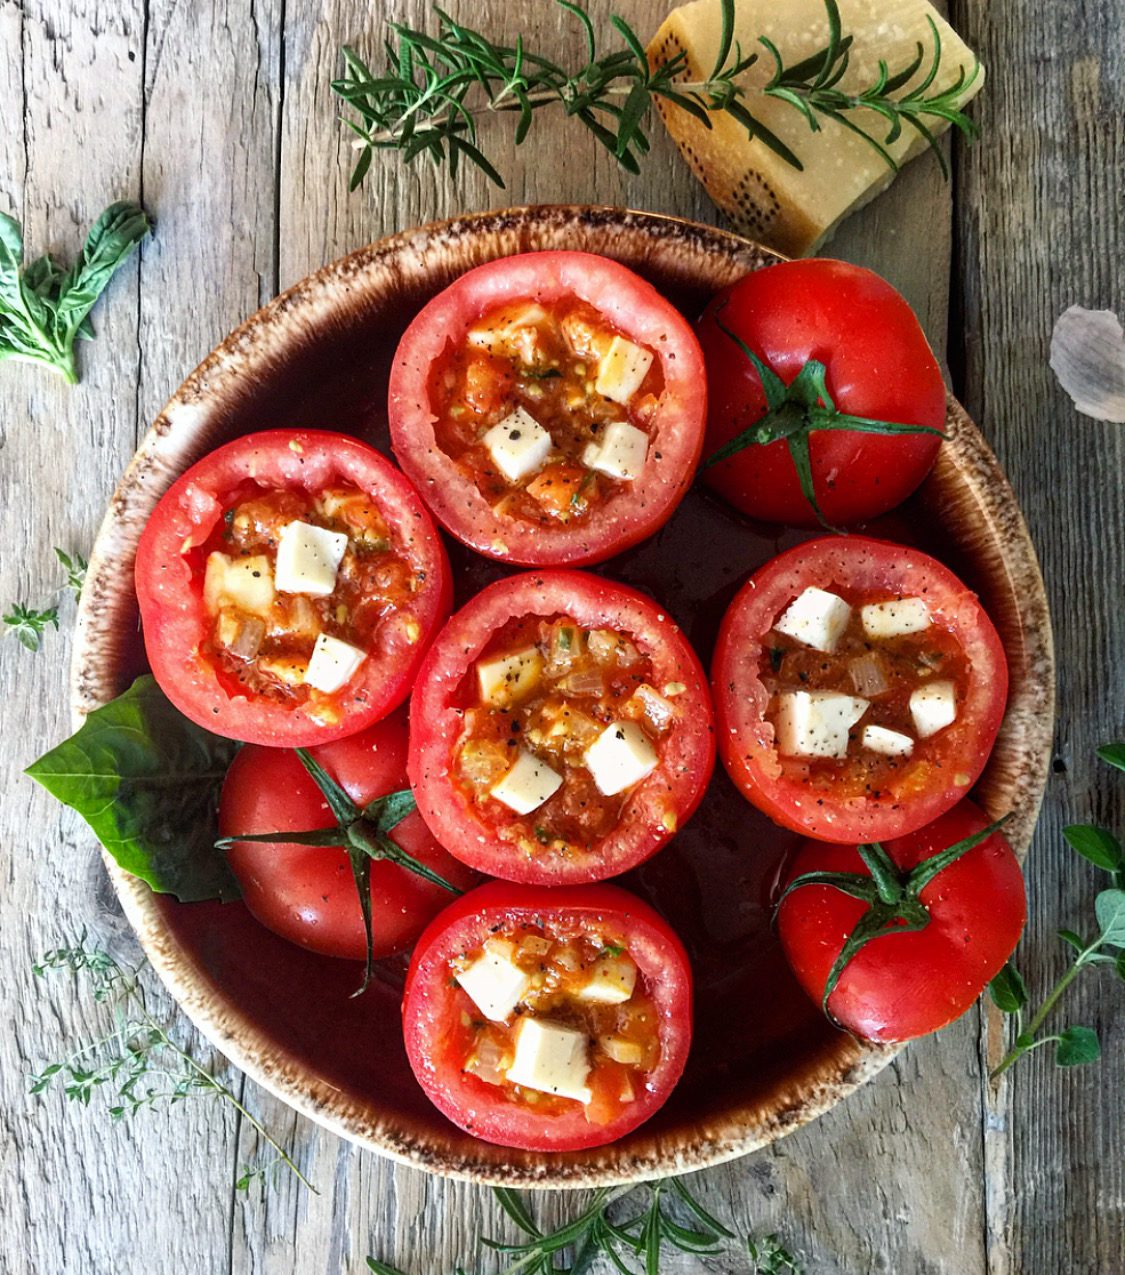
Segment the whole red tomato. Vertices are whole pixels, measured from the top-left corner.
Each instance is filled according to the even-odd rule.
[[[242,841],[231,846],[228,857],[250,911],[267,928],[301,946],[325,955],[362,960],[366,952],[365,928],[358,892],[347,853],[342,848]],[[247,745],[239,751],[225,779],[220,801],[219,824],[223,837],[328,828],[336,824],[324,796],[293,750]],[[377,798],[406,788],[407,728],[404,708],[364,732],[308,751],[361,808]],[[405,949],[452,896],[448,891],[391,862],[379,861],[370,866],[373,956],[383,957]],[[439,846],[417,811],[404,817],[389,835],[409,855],[462,889],[478,878]]]
[[[849,523],[873,517],[896,506],[917,488],[935,462],[946,414],[946,393],[939,367],[911,307],[891,285],[871,271],[839,261],[810,258],[755,271],[712,300],[697,326],[709,376],[709,414],[704,449],[704,480],[741,511],[755,518],[800,526]],[[766,422],[771,387],[778,396],[788,393],[789,401],[770,414],[772,442],[752,442],[716,464],[711,458],[744,432]],[[824,408],[834,406],[836,412],[859,419],[854,428]],[[878,422],[890,426],[893,432],[869,432]],[[755,358],[765,365],[766,388]],[[804,458],[805,482],[795,461]],[[895,425],[925,432],[904,432]],[[807,498],[810,482],[815,504]]]
[[[800,847],[788,873],[777,920],[779,934],[788,962],[805,990],[840,1025],[872,1041],[904,1041],[938,1030],[964,1013],[1005,963],[1017,943],[1026,919],[1025,887],[1018,863],[1003,835],[990,829],[986,816],[967,799],[929,825],[885,844],[858,847],[807,841]],[[934,857],[948,851],[953,861],[944,866]],[[815,874],[815,880],[794,885],[805,874]],[[857,897],[850,891],[866,892],[870,898]]]

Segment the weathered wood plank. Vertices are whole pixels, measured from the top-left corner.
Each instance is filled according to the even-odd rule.
[[[1019,1],[1003,6],[957,0],[957,17],[989,67],[990,86],[979,102],[984,139],[960,155],[958,232],[963,338],[951,357],[962,367],[966,404],[985,428],[1010,476],[1039,549],[1054,617],[1060,681],[1055,771],[1029,861],[1031,924],[1018,958],[1034,994],[1041,996],[1066,966],[1066,951],[1054,935],[1057,926],[1091,929],[1093,896],[1106,880],[1067,850],[1059,833],[1067,823],[1094,820],[1119,829],[1125,824],[1125,785],[1094,758],[1094,747],[1124,733],[1125,686],[1119,673],[1125,626],[1120,600],[1125,568],[1125,436],[1120,428],[1080,418],[1053,379],[1047,360],[1052,322],[1069,304],[1125,309],[1125,28],[1118,5],[1084,5],[1080,10]],[[1087,977],[1071,992],[1056,1024],[1085,1023],[1101,1029],[1104,1062],[1076,1071],[1056,1070],[1046,1048],[1022,1063],[997,1092],[987,1087],[985,1135],[989,1172],[989,1275],[1058,1270],[1081,1275],[1125,1271],[1125,1167],[1120,1150],[1120,1061],[1125,1043],[1125,1018],[1119,986],[1107,978]]]

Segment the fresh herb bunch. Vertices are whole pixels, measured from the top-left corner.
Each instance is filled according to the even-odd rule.
[[[1054,1044],[1056,1065],[1067,1067],[1094,1062],[1100,1057],[1100,1042],[1093,1028],[1071,1025],[1053,1034],[1040,1034],[1044,1024],[1072,982],[1084,970],[1096,967],[1112,969],[1118,978],[1125,980],[1125,849],[1118,838],[1104,828],[1092,825],[1073,825],[1064,829],[1064,836],[1072,850],[1109,875],[1110,887],[1100,892],[1095,899],[1095,921],[1098,929],[1088,938],[1070,929],[1059,929],[1058,935],[1074,952],[1071,964],[1024,1027],[1022,1014],[1029,1000],[1026,982],[1010,961],[990,984],[990,996],[1003,1013],[1016,1016],[1017,1035],[1013,1046],[991,1074],[995,1080],[1024,1056],[1046,1044]],[[1125,742],[1099,747],[1097,756],[1116,769],[1125,771]]]
[[[0,212],[0,359],[12,358],[47,366],[73,385],[79,380],[74,347],[76,339],[94,336],[88,315],[116,271],[151,230],[154,222],[138,204],[126,201],[111,204],[96,221],[75,264],[66,271],[47,254],[23,267],[24,246],[20,222]]]
[[[55,604],[38,610],[29,607],[22,603],[16,603],[2,618],[6,633],[17,640],[29,651],[38,652],[41,648],[43,637],[49,627],[59,630],[59,605]],[[70,588],[76,596],[80,596],[88,563],[81,554],[76,553],[72,556],[56,546],[54,552],[65,573],[65,584],[60,588]]]
[[[86,573],[89,565],[87,559],[77,552],[72,555],[56,546],[54,550],[55,555],[66,576],[65,586],[73,592],[76,598],[80,597],[85,581]]]
[[[41,1095],[60,1086],[67,1099],[88,1107],[96,1093],[114,1094],[108,1110],[113,1121],[121,1121],[151,1107],[174,1107],[190,1098],[209,1097],[231,1105],[276,1153],[271,1159],[243,1169],[235,1185],[245,1191],[255,1181],[265,1182],[281,1167],[291,1171],[301,1183],[315,1191],[289,1153],[216,1075],[173,1037],[171,1028],[150,1011],[142,977],[144,966],[130,968],[121,964],[102,948],[88,945],[85,933],[76,943],[49,951],[31,968],[39,979],[60,970],[86,978],[95,1003],[106,1010],[112,1022],[104,1034],[84,1044],[59,1061],[49,1063],[29,1078],[31,1093]]]
[[[601,1258],[621,1275],[658,1275],[665,1247],[695,1257],[716,1257],[737,1242],[752,1260],[751,1275],[802,1275],[800,1266],[774,1233],[761,1238],[739,1237],[704,1208],[679,1177],[635,1186],[599,1188],[583,1211],[551,1232],[542,1231],[521,1194],[507,1188],[492,1188],[501,1209],[529,1239],[511,1243],[485,1238],[483,1244],[507,1259],[498,1275],[583,1275]],[[369,1256],[366,1264],[375,1275],[404,1275],[396,1268]],[[619,1202],[641,1191],[647,1197],[639,1210],[622,1214]]]
[[[651,147],[643,124],[656,100],[686,112],[710,129],[712,114],[724,113],[795,169],[804,168],[798,155],[751,111],[751,95],[739,79],[759,58],[734,42],[735,0],[721,0],[722,36],[714,65],[707,79],[689,80],[686,53],[651,67],[639,36],[619,15],[609,19],[624,47],[601,52],[588,14],[572,0],[555,1],[582,24],[586,43],[586,63],[574,71],[526,48],[520,35],[513,46],[497,43],[438,8],[436,36],[396,23],[389,24],[396,42],[385,41],[386,66],[376,75],[351,47],[343,47],[346,75],[332,83],[333,90],[356,114],[342,121],[355,135],[360,154],[348,187],[354,190],[366,175],[376,150],[398,150],[409,163],[425,155],[455,175],[462,158],[472,163],[501,188],[504,179],[479,147],[478,119],[489,114],[516,114],[515,143],[525,141],[537,110],[556,105],[581,123],[631,173]],[[824,0],[828,35],[824,49],[788,67],[776,45],[763,36],[759,41],[775,65],[770,80],[752,93],[787,103],[802,115],[813,132],[830,120],[865,139],[893,170],[898,166],[888,149],[908,127],[924,138],[947,170],[931,126],[935,121],[947,122],[971,139],[978,130],[957,103],[981,72],[978,64],[961,68],[955,82],[942,92],[931,92],[943,58],[939,31],[930,20],[933,42],[928,65],[922,43],[910,63],[893,71],[882,62],[876,81],[858,93],[846,93],[838,86],[848,67],[853,36],[844,34],[836,0]],[[886,121],[886,133],[874,132],[854,116],[866,110]],[[907,87],[920,72],[922,79],[912,88]]]

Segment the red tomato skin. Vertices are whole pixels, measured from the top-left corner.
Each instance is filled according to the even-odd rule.
[[[409,772],[420,810],[442,845],[463,862],[488,875],[532,885],[574,885],[616,876],[651,857],[686,823],[700,803],[713,770],[715,758],[713,712],[705,674],[691,646],[668,613],[640,592],[588,573],[554,570],[513,575],[488,586],[453,616],[437,638],[420,671],[411,703]],[[661,744],[661,764],[634,792],[619,828],[600,842],[595,853],[579,862],[548,849],[529,860],[478,817],[452,781],[450,762],[462,724],[452,705],[459,685],[496,630],[513,617],[534,613],[546,616],[565,612],[585,627],[615,627],[629,633],[644,653],[654,656],[657,686],[679,680],[687,689],[675,700],[684,712],[679,725]],[[670,831],[662,820],[670,807],[676,822]]]
[[[947,397],[940,369],[911,307],[891,285],[870,270],[839,261],[806,258],[755,271],[712,300],[697,327],[707,367],[710,401],[704,453],[707,457],[762,417],[768,407],[754,366],[718,326],[717,317],[789,385],[810,357],[826,365],[828,388],[839,411],[868,418],[945,429]],[[839,525],[874,517],[902,503],[919,485],[933,465],[942,440],[932,435],[883,435],[844,431],[814,431],[809,438],[814,490],[826,521]],[[704,471],[705,481],[738,509],[757,520],[818,527],[820,520],[803,494],[785,441],[753,446]]]
[[[868,944],[847,964],[827,1005],[835,1019],[854,1034],[876,1042],[904,1041],[938,1030],[965,1013],[1013,952],[1026,920],[1026,891],[1018,861],[1002,834],[996,833],[935,877],[919,896],[933,918],[923,930],[879,937]],[[777,928],[787,959],[806,993],[820,1005],[830,969],[866,904],[829,886],[804,886],[781,903]],[[883,845],[898,867],[909,870],[931,855],[985,828],[990,820],[967,799],[928,826]],[[811,871],[866,871],[855,847],[808,841],[799,847],[784,880]]]
[[[421,310],[402,337],[394,358],[389,385],[389,420],[394,454],[441,524],[457,539],[483,555],[514,564],[530,566],[588,565],[600,562],[649,537],[668,520],[690,486],[702,452],[707,395],[703,357],[690,323],[646,281],[613,260],[582,252],[550,251],[520,254],[487,263],[465,273]],[[627,336],[658,351],[667,384],[643,473],[582,523],[547,529],[496,516],[473,482],[466,478],[436,442],[428,379],[433,362],[488,309],[507,300],[530,299],[547,304],[572,295],[589,302]]]
[[[976,596],[935,558],[907,546],[855,535],[820,537],[787,550],[760,568],[737,594],[723,620],[715,650],[712,677],[721,760],[745,798],[781,826],[826,841],[843,843],[881,840],[904,835],[932,822],[963,799],[984,768],[1003,719],[1008,687],[1007,661],[1001,640]],[[957,761],[942,768],[931,788],[899,797],[891,787],[885,796],[857,798],[846,803],[814,800],[800,782],[784,779],[773,743],[773,730],[764,717],[769,698],[757,675],[763,642],[777,616],[808,584],[830,589],[833,583],[924,595],[936,622],[948,628],[960,641],[972,668],[968,694],[956,722],[943,732],[943,752]]]
[[[407,1054],[415,1076],[431,1101],[458,1127],[488,1142],[528,1150],[559,1152],[582,1149],[614,1142],[646,1121],[663,1105],[682,1075],[691,1045],[693,1004],[692,972],[685,949],[673,930],[652,908],[621,888],[605,884],[549,889],[496,881],[478,887],[449,906],[430,923],[415,947],[404,989],[403,1022]],[[577,1102],[572,1110],[545,1120],[543,1114],[501,1097],[496,1088],[461,1070],[461,1060],[450,1054],[445,1027],[455,1002],[448,969],[449,958],[480,945],[495,925],[553,916],[582,919],[587,924],[624,937],[630,953],[645,977],[660,1019],[661,1058],[643,1088],[617,1119],[605,1125],[590,1125]]]
[[[186,471],[161,498],[142,534],[137,551],[135,579],[149,665],[162,690],[184,715],[211,732],[246,742],[283,747],[313,746],[355,733],[381,719],[405,701],[428,643],[451,610],[452,586],[450,568],[441,537],[409,481],[381,454],[353,437],[327,431],[273,430],[245,436],[213,451]],[[202,599],[202,571],[193,571],[184,548],[204,543],[222,516],[224,495],[251,477],[267,485],[320,491],[336,483],[353,484],[375,496],[395,538],[395,549],[426,575],[426,586],[415,595],[414,615],[422,634],[413,644],[399,628],[387,633],[383,651],[370,655],[337,702],[341,717],[334,724],[318,719],[302,705],[292,709],[257,697],[229,695],[221,685],[210,662],[198,654],[208,626]]]
[[[248,909],[267,928],[302,947],[329,956],[363,961],[366,949],[362,912],[348,858],[343,848],[306,847],[281,843],[241,842],[230,848],[228,856]],[[222,836],[329,827],[335,824],[322,794],[293,751],[248,744],[238,752],[224,782],[218,811]],[[362,732],[309,750],[360,806],[406,786],[407,727],[405,708]],[[375,957],[384,957],[404,950],[452,896],[447,891],[391,863],[374,862],[370,872]],[[417,811],[403,819],[389,835],[403,849],[462,889],[474,884],[478,878],[439,846]]]

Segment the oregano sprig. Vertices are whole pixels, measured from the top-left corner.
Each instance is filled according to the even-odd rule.
[[[368,987],[373,969],[373,925],[370,889],[370,869],[373,861],[386,860],[456,895],[461,895],[461,890],[401,847],[389,835],[402,820],[416,809],[416,801],[410,789],[400,790],[375,799],[361,809],[336,780],[306,749],[298,748],[296,754],[307,772],[320,789],[336,822],[330,827],[303,831],[283,831],[227,836],[214,843],[223,851],[240,842],[272,843],[343,849],[348,857],[356,886],[363,916],[367,951],[363,980],[354,995],[359,995]]]
[[[1022,1020],[1029,998],[1026,982],[1010,961],[990,983],[990,996],[1001,1011],[1015,1017],[1017,1033],[1013,1045],[991,1074],[995,1080],[1027,1054],[1050,1043],[1055,1045],[1055,1062],[1063,1068],[1097,1061],[1101,1052],[1099,1038],[1092,1028],[1073,1024],[1051,1034],[1040,1033],[1068,989],[1083,971],[1093,968],[1108,969],[1125,982],[1125,849],[1118,838],[1102,827],[1084,824],[1069,826],[1062,831],[1066,842],[1077,854],[1107,874],[1111,885],[1097,894],[1095,901],[1095,931],[1085,936],[1069,928],[1059,929],[1058,936],[1073,952],[1071,963],[1026,1023]],[[1098,756],[1113,767],[1125,771],[1125,743],[1113,743],[1098,749]]]
[[[925,139],[947,171],[931,125],[946,122],[971,139],[978,131],[958,103],[980,74],[979,64],[961,68],[949,88],[932,91],[943,61],[942,44],[936,24],[929,22],[932,42],[928,67],[924,45],[918,42],[913,59],[893,71],[881,60],[875,80],[859,92],[846,93],[838,86],[848,67],[854,40],[843,31],[837,0],[824,0],[827,39],[823,49],[788,67],[778,47],[764,36],[758,41],[775,66],[766,84],[749,90],[742,76],[759,60],[759,52],[745,52],[734,39],[735,0],[721,0],[720,38],[715,62],[704,79],[690,80],[686,51],[653,66],[637,33],[620,15],[609,18],[620,45],[607,52],[600,46],[589,14],[573,0],[555,1],[581,25],[585,43],[585,62],[570,68],[527,48],[521,35],[511,44],[496,42],[436,7],[437,29],[434,35],[397,23],[389,24],[392,37],[384,42],[385,65],[374,73],[352,47],[343,47],[345,73],[331,88],[355,114],[342,120],[354,134],[359,156],[350,180],[350,190],[360,185],[377,150],[398,150],[408,164],[424,156],[455,175],[462,159],[474,165],[499,187],[504,180],[482,149],[479,121],[488,115],[515,115],[515,144],[526,141],[538,110],[555,107],[580,123],[629,171],[635,173],[651,146],[643,124],[656,101],[684,111],[710,129],[713,115],[725,114],[794,169],[804,168],[799,155],[752,110],[755,95],[781,101],[794,108],[816,132],[829,120],[864,138],[893,170],[898,165],[888,149],[908,126]],[[886,132],[871,129],[871,114],[886,123]]]

